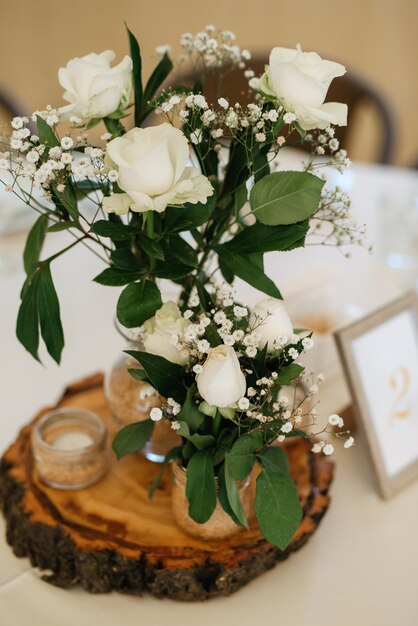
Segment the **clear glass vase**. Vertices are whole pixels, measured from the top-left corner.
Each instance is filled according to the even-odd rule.
[[[186,485],[186,469],[176,462],[172,462],[173,481],[172,492],[172,510],[176,521],[179,527],[189,534],[201,539],[208,540],[221,540],[231,536],[243,530],[242,526],[237,525],[227,513],[223,509],[218,498],[214,512],[208,521],[202,524],[196,522],[189,516],[188,512],[189,504],[185,493]],[[252,473],[245,479],[238,482],[238,489],[241,500],[243,510],[248,520],[253,504],[253,495],[251,486],[252,480]],[[217,484],[218,489],[218,479],[215,479]]]
[[[161,406],[163,400],[156,390],[147,383],[134,379],[129,373],[128,369],[141,369],[141,365],[131,356],[123,352],[121,347],[121,352],[106,375],[104,389],[107,402],[116,424],[121,428],[129,424],[148,419],[152,408]],[[158,463],[163,462],[167,452],[179,443],[180,439],[171,428],[169,422],[164,421],[155,423],[154,434],[142,452],[147,459]],[[138,329],[128,329],[116,323],[117,330],[125,340],[125,345],[123,349],[128,350],[145,351]]]

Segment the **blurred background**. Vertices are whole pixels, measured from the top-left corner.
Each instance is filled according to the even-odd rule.
[[[211,22],[218,28],[230,29],[236,33],[238,44],[256,53],[266,53],[274,46],[294,47],[299,42],[306,51],[313,50],[325,57],[345,64],[349,72],[362,80],[384,105],[390,120],[393,144],[388,160],[394,163],[409,166],[418,161],[418,118],[416,111],[418,100],[418,84],[416,80],[418,5],[417,0],[352,0],[346,3],[339,0],[279,0],[259,0],[255,3],[238,1],[212,0],[207,3],[185,0],[157,3],[134,0],[120,0],[116,3],[105,3],[101,0],[75,0],[71,2],[10,0],[0,0],[3,27],[0,42],[0,88],[24,111],[31,111],[47,105],[62,106],[62,90],[57,81],[57,70],[73,57],[110,48],[115,50],[118,62],[128,51],[124,20],[140,41],[143,52],[144,74],[148,76],[156,60],[154,50],[158,45],[171,44],[175,57],[178,50],[176,45],[182,32],[197,32]],[[376,160],[375,147],[384,132],[382,117],[376,114],[376,103],[365,100],[350,134],[349,150],[352,159],[367,161]],[[7,113],[3,109],[1,122],[7,120]]]

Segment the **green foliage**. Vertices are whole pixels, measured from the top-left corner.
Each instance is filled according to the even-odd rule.
[[[37,131],[39,138],[40,142],[44,144],[48,147],[60,146],[59,141],[52,129],[43,118],[37,115],[36,117]]]
[[[93,279],[97,283],[107,286],[121,286],[129,284],[140,279],[141,275],[141,272],[137,271],[124,270],[116,267],[107,268]]]
[[[210,450],[201,450],[193,454],[188,463],[187,467],[186,490],[186,496],[189,503],[189,514],[192,519],[198,523],[204,523],[209,520],[216,506],[216,486],[212,456]]]
[[[176,432],[179,436],[183,437],[189,441],[195,446],[197,450],[202,450],[207,448],[211,448],[215,442],[214,436],[210,435],[204,435],[196,433],[192,434],[190,432],[188,424],[184,421],[180,421],[180,428]]]
[[[273,281],[265,274],[263,270],[244,254],[239,254],[230,251],[225,247],[222,246],[218,251],[219,257],[222,264],[221,269],[224,267],[231,272],[231,274],[236,275],[249,284],[270,296],[274,298],[282,299],[282,297],[279,290]]]
[[[43,263],[29,276],[22,293],[22,299],[17,318],[16,332],[18,339],[34,358],[39,360],[38,354],[40,333],[52,358],[59,364],[64,343],[63,331],[60,316],[60,309],[58,299],[51,275],[49,263]]]
[[[243,255],[255,252],[283,251],[287,251],[304,245],[305,237],[309,228],[309,222],[305,221],[295,224],[280,226],[267,226],[259,223],[245,228],[229,241],[216,249],[221,255],[223,250]]]
[[[93,234],[103,237],[107,237],[115,241],[122,241],[131,239],[137,232],[135,228],[131,226],[107,220],[98,220],[91,225],[90,232]]]
[[[154,315],[157,310],[162,306],[161,294],[155,283],[145,279],[144,281],[131,283],[123,290],[118,300],[117,307],[117,319],[126,327],[131,328],[140,326],[148,319]]]
[[[173,65],[167,54],[165,52],[157,66],[152,73],[146,85],[144,92],[142,107],[146,109],[149,103],[154,97],[156,93],[170,73],[173,69]],[[143,112],[141,121],[145,119]]]
[[[177,417],[178,420],[187,424],[191,432],[196,433],[202,425],[205,418],[204,414],[200,411],[196,405],[194,398],[197,391],[197,385],[193,384],[188,390],[181,410]]]
[[[26,242],[23,255],[24,267],[26,274],[28,274],[33,271],[35,266],[39,261],[40,255],[47,230],[48,224],[48,218],[46,215],[42,215],[36,220],[29,233]]]
[[[289,474],[282,459],[273,460],[272,449],[259,454],[259,458],[262,470],[256,480],[256,494],[254,508],[260,529],[266,539],[281,549],[284,550],[290,542],[302,518],[302,509],[299,502],[296,486]]]
[[[78,203],[75,191],[70,180],[68,178],[65,184],[65,188],[63,192],[58,192],[55,188],[54,192],[59,204],[63,207],[67,214],[67,215],[71,217],[74,222],[78,223],[79,219]]]
[[[134,109],[134,117],[136,126],[140,125],[143,96],[142,73],[142,62],[139,44],[132,32],[131,32],[126,25],[130,48],[130,55],[132,59],[133,66],[132,77],[133,81],[134,101],[135,104]]]
[[[154,422],[150,419],[149,419],[127,425],[117,433],[112,443],[112,447],[118,459],[131,453],[136,452],[143,448],[151,437],[154,429]]]
[[[141,364],[151,385],[165,398],[171,397],[179,402],[183,402],[186,394],[186,390],[183,386],[183,381],[185,370],[182,366],[172,362],[160,356],[140,351],[129,351],[125,351]]]
[[[161,480],[169,462],[175,459],[181,458],[181,447],[174,447],[167,453],[163,462],[161,465],[160,470],[152,482],[148,490],[148,499],[152,500],[155,492]]]
[[[287,171],[282,171],[270,174],[264,177],[255,184],[250,193],[250,200],[251,208],[258,222],[268,225],[279,225],[294,224],[302,221],[312,216],[317,209],[321,198],[321,192],[325,181],[307,172]]]
[[[292,363],[288,365],[283,367],[282,367],[278,373],[278,376],[275,382],[278,385],[288,385],[300,375],[304,371],[304,367],[296,363]]]
[[[243,480],[248,476],[252,469],[256,459],[256,451],[263,446],[263,437],[261,431],[256,431],[242,436],[235,442],[230,451],[226,455],[229,471],[232,477],[237,480]]]
[[[208,198],[206,204],[200,203],[192,204],[187,202],[183,207],[175,206],[166,208],[164,216],[164,227],[167,231],[174,232],[180,232],[190,230],[204,224],[211,216],[215,208],[217,195],[216,196],[216,187],[214,194]]]
[[[240,525],[248,528],[248,523],[245,514],[243,510],[237,483],[230,470],[230,460],[227,454],[225,461],[219,474],[223,477],[219,481],[224,483],[228,503],[234,515],[234,517]]]

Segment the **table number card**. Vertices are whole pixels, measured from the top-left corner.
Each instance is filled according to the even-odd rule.
[[[336,333],[337,344],[345,369],[357,413],[364,427],[376,470],[382,495],[387,498],[418,475],[418,298],[416,294],[408,294],[395,302]]]

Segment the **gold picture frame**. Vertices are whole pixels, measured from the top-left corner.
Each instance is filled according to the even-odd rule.
[[[389,498],[413,480],[418,478],[418,295],[413,291],[359,320],[335,332],[334,336],[351,393],[354,411],[359,425],[364,431],[376,472],[380,492],[383,498]]]

